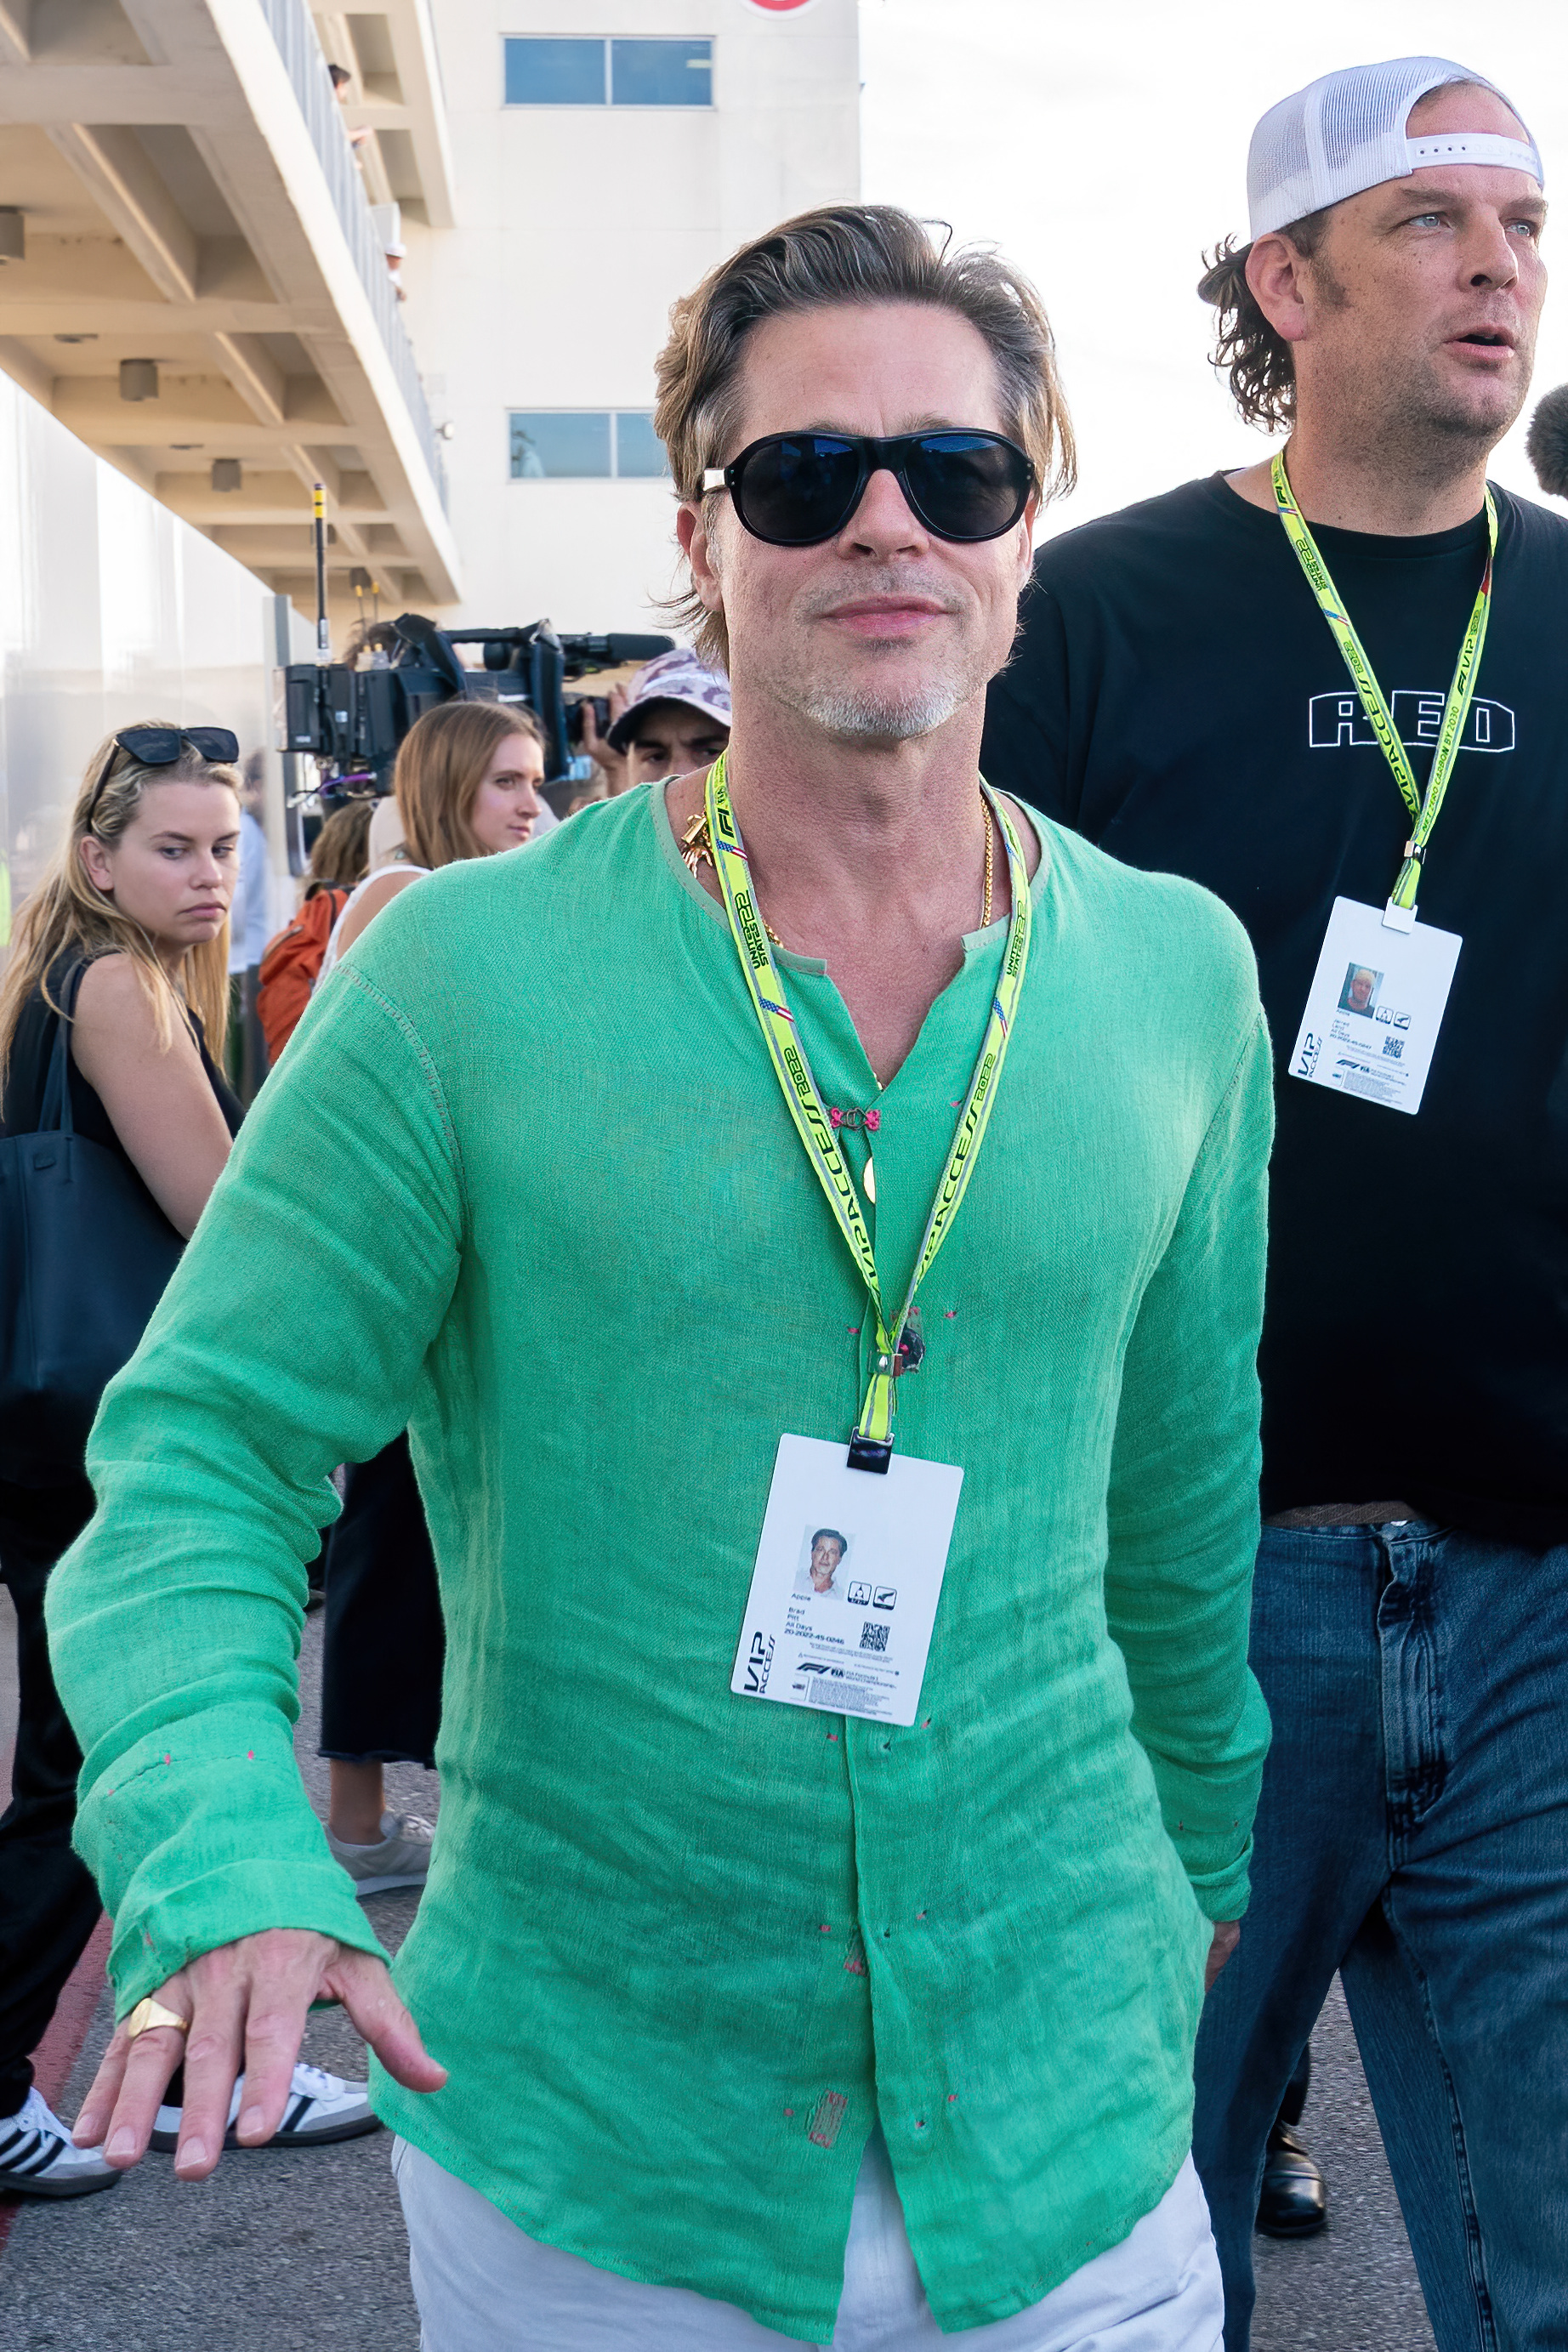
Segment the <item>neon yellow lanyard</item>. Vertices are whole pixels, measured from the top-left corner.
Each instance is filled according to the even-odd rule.
[[[1459,650],[1424,796],[1417,788],[1411,765],[1363,647],[1289,486],[1282,451],[1274,456],[1271,475],[1280,520],[1341,652],[1413,822],[1389,905],[1414,914],[1422,865],[1446,793],[1468,716],[1487,632],[1498,530],[1497,510],[1489,486],[1484,496],[1489,546],[1482,579]]]
[[[1011,884],[1012,912],[1002,971],[968,1092],[954,1131],[947,1164],[934,1196],[902,1310],[892,1324],[886,1314],[874,1252],[856,1189],[800,1042],[752,888],[747,856],[731,808],[724,754],[707,773],[706,809],[721,892],[753,1007],[790,1114],[869,1295],[876,1319],[875,1364],[854,1436],[858,1445],[882,1450],[883,1459],[864,1466],[885,1468],[892,1440],[894,1360],[920,1286],[951,1227],[973,1170],[992,1108],[1026,969],[1033,914],[1026,865],[1016,830],[997,798],[982,782],[982,790],[1004,835]]]

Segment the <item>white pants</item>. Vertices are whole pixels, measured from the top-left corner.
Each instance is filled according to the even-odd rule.
[[[1190,2157],[1166,2195],[1121,2243],[1090,2261],[1029,2310],[953,2335],[942,2334],[925,2299],[880,2131],[872,2134],[858,2177],[833,2352],[939,2352],[943,2346],[975,2352],[1220,2352],[1224,2293],[1205,2201]],[[777,2352],[798,2342],[763,2326],[736,2306],[688,2290],[631,2281],[531,2239],[484,2198],[400,2138],[392,2158],[410,2239],[411,2277],[422,2320],[421,2352]]]

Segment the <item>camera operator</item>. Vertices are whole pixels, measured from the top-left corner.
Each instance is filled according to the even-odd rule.
[[[574,809],[595,800],[614,798],[635,785],[709,768],[727,746],[732,715],[728,677],[701,664],[689,648],[678,648],[649,662],[637,673],[629,697],[614,690],[609,698],[612,720],[607,735],[600,738],[593,701],[584,701],[582,750],[595,761],[606,781],[603,788],[587,787],[573,803]]]

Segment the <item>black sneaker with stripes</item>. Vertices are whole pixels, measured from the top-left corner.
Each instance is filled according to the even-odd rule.
[[[54,2114],[35,2085],[16,2115],[0,2118],[0,2194],[60,2199],[78,2197],[115,2186],[121,2175],[108,2165],[100,2151],[76,2148],[68,2127]]]

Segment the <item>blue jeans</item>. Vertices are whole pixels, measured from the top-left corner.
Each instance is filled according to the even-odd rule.
[[[1250,1655],[1275,1724],[1258,1821],[1251,1900],[1238,1948],[1206,2002],[1197,2049],[1194,2155],[1211,2211],[1226,2290],[1226,2352],[1247,2352],[1254,2300],[1251,2241],[1268,2127],[1336,1970],[1340,1971],[1439,2352],[1563,2352],[1568,2346],[1568,1547],[1535,1552],[1417,1520],[1378,1527],[1265,1532],[1258,1561]]]

